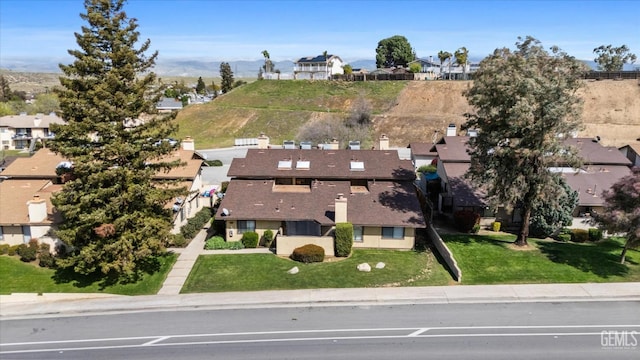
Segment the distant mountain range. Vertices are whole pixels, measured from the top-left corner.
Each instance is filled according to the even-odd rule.
[[[159,76],[184,77],[219,77],[219,72],[221,61],[207,60],[169,59],[165,59],[159,58],[154,69]],[[14,58],[3,60],[0,64],[0,68],[11,71],[22,72],[49,73],[57,73],[61,71],[57,65],[61,63],[66,64],[70,62],[69,58],[64,59],[44,58]],[[249,61],[228,61],[236,78],[256,78],[260,69],[264,64],[264,59]],[[360,68],[371,70],[376,69],[376,61],[372,59],[361,59],[347,62],[354,68]],[[283,73],[293,73],[294,61],[278,61],[274,62],[275,68],[280,70]],[[638,66],[631,64],[625,64],[625,70],[634,70]],[[591,61],[583,61],[593,69],[597,68],[595,62]],[[481,59],[469,59],[474,63]]]

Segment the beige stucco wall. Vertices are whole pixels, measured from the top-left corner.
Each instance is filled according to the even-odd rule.
[[[3,238],[4,239],[0,240],[0,244],[18,245],[24,243],[24,238],[21,226],[3,226],[2,228],[3,234]]]
[[[279,235],[276,244],[277,245],[276,254],[280,256],[288,256],[292,254],[294,249],[309,244],[313,244],[322,247],[325,251],[325,256],[334,256],[335,252],[334,247],[334,241],[333,237],[323,236],[324,237],[308,236],[283,236]]]
[[[353,248],[369,248],[392,249],[409,250],[414,247],[415,239],[415,228],[405,228],[404,233],[404,239],[382,239],[382,227],[363,227],[363,242],[354,242]]]
[[[267,229],[271,229],[275,237],[281,225],[281,221],[274,221],[256,220],[256,228],[255,230],[259,237],[260,240]],[[237,221],[233,220],[225,221],[226,227],[226,232],[225,237],[227,241],[238,241],[242,238],[242,234],[238,234],[238,230]]]

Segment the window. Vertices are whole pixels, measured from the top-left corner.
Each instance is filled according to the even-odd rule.
[[[30,226],[22,226],[23,236],[23,242],[28,244],[31,239],[31,230]]]
[[[255,230],[255,221],[253,220],[239,220],[238,223],[238,233],[241,234],[247,232],[254,232]]]
[[[403,239],[404,237],[404,228],[402,227],[383,227],[382,230],[382,238],[395,239]]]
[[[0,240],[1,240],[5,239],[3,237],[3,229],[1,225],[0,228]]]
[[[363,242],[363,227],[361,226],[353,226],[353,230],[354,242]]]

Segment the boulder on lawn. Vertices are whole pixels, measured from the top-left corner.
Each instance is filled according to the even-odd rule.
[[[298,266],[294,267],[287,271],[287,273],[292,274],[297,274],[299,272],[299,268],[297,267]]]
[[[382,269],[386,266],[385,263],[381,262],[378,262],[375,267],[377,269]]]
[[[370,272],[371,270],[371,266],[367,263],[361,263],[363,264],[359,264],[357,267],[358,270],[364,272]]]

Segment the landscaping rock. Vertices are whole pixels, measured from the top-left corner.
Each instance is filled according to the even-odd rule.
[[[297,267],[298,266],[294,267],[287,271],[287,273],[292,274],[297,274],[299,272],[299,268]]]
[[[386,265],[386,264],[382,262],[378,262],[375,267],[377,269],[383,269]]]
[[[359,264],[357,267],[358,270],[364,272],[370,272],[371,270],[371,266],[367,263],[361,263],[363,264]]]

